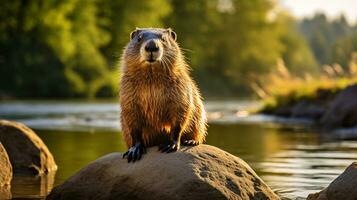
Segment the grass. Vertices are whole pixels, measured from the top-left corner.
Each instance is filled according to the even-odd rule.
[[[349,85],[357,83],[357,53],[354,54],[347,69],[343,69],[339,64],[330,65],[326,65],[322,67],[322,72],[318,75],[312,75],[307,73],[303,76],[296,76],[290,73],[285,64],[281,61],[277,62],[276,70],[254,82],[251,86],[255,92],[263,101],[263,107],[262,111],[272,110],[273,109],[283,105],[290,105],[302,99],[315,99],[318,90],[327,90],[332,93],[335,93]]]

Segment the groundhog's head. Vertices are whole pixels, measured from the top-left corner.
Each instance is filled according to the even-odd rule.
[[[125,50],[124,49],[123,61],[126,62],[126,66],[129,67],[132,65],[137,66],[160,66],[167,67],[172,66],[175,61],[181,56],[180,49],[176,41],[176,33],[170,29],[152,28],[138,28],[130,34],[130,41]]]

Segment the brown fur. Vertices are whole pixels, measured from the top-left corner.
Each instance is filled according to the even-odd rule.
[[[186,63],[179,47],[172,35],[171,29],[138,29],[132,34],[156,34],[161,37],[160,44],[163,49],[162,60],[154,64],[150,64],[142,60],[140,56],[140,49],[143,41],[139,42],[133,38],[125,48],[121,61],[121,83],[120,88],[121,122],[124,139],[128,147],[135,145],[133,139],[135,130],[141,130],[142,137],[142,141],[146,147],[159,145],[170,140],[174,128],[180,126],[181,141],[188,140],[194,140],[199,144],[204,142],[206,134],[206,115],[200,94],[196,85],[189,75],[188,65]]]

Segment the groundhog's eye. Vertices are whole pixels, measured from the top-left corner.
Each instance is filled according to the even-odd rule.
[[[139,35],[137,39],[137,42],[140,42],[142,39],[142,35]]]

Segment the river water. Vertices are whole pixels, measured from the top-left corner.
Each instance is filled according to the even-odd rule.
[[[357,160],[357,139],[342,137],[340,135],[321,133],[313,129],[308,120],[288,120],[261,115],[247,115],[246,111],[257,108],[258,103],[253,101],[206,101],[205,106],[208,111],[209,125],[207,143],[218,147],[244,159],[270,187],[284,199],[305,199],[308,194],[323,189],[351,163]],[[17,177],[12,182],[12,194],[14,198],[34,198],[41,199],[56,185],[60,184],[77,171],[92,161],[106,154],[117,151],[124,152],[126,148],[121,137],[119,119],[120,109],[117,102],[91,102],[25,101],[0,103],[0,118],[14,120],[22,122],[34,129],[47,145],[54,156],[58,166],[58,171],[54,174],[44,177],[31,178]]]

